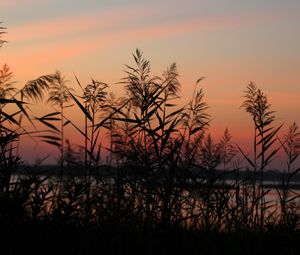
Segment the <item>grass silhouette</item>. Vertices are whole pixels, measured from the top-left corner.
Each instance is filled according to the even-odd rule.
[[[215,142],[209,132],[210,117],[203,88],[199,88],[203,78],[197,79],[192,97],[186,105],[179,107],[180,86],[176,64],[172,64],[161,76],[151,76],[150,61],[145,59],[141,51],[137,49],[133,56],[135,66],[126,65],[125,76],[121,81],[126,90],[126,95],[120,99],[107,94],[108,85],[93,79],[85,88],[75,75],[75,79],[81,90],[80,96],[66,86],[66,82],[60,72],[42,76],[26,83],[22,89],[17,89],[8,65],[3,65],[0,75],[0,222],[4,237],[0,240],[3,254],[37,253],[50,254],[88,254],[94,252],[116,254],[299,254],[299,193],[293,189],[291,183],[300,170],[296,163],[300,153],[299,127],[294,123],[283,138],[278,137],[281,126],[274,126],[275,116],[265,94],[252,82],[248,85],[242,107],[251,116],[254,125],[253,150],[252,159],[240,146],[235,146],[227,128],[219,141]],[[57,167],[42,166],[40,162],[32,166],[23,166],[18,150],[21,136],[30,136],[57,147],[60,152],[60,159]],[[276,188],[278,199],[270,200],[266,199],[271,191],[264,183],[264,174],[270,163],[281,149],[287,157],[286,168]],[[40,101],[45,97],[60,108],[41,117],[31,117],[30,103]],[[77,149],[72,146],[71,141],[65,142],[64,128],[69,125],[84,138],[85,144]],[[79,110],[85,123],[83,130],[64,113],[68,110],[66,103],[74,104]],[[101,143],[104,131],[109,134],[109,160],[105,162],[101,157]],[[242,178],[242,160],[248,163],[248,176]],[[43,124],[47,129],[36,130],[37,123]],[[235,177],[234,182],[228,182],[229,174]],[[24,120],[31,124],[32,130],[23,124]]]

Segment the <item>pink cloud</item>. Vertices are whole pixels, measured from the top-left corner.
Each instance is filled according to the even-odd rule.
[[[82,14],[75,16],[68,16],[55,19],[42,20],[15,26],[9,28],[8,40],[15,42],[28,41],[34,42],[40,40],[52,38],[67,39],[69,35],[74,35],[81,38],[81,34],[93,34],[105,31],[111,29],[117,29],[128,20],[138,20],[154,14],[146,10],[144,10],[137,8],[126,8],[114,9],[110,11],[100,12],[97,10],[94,12],[90,12],[86,14]]]
[[[9,30],[10,36],[8,40],[16,43],[16,47],[10,53],[7,62],[15,65],[18,72],[31,73],[32,69],[38,68],[47,63],[58,63],[62,60],[69,59],[75,59],[83,55],[88,55],[96,51],[109,49],[119,44],[144,40],[158,40],[176,37],[191,33],[201,33],[207,31],[229,29],[249,25],[260,22],[266,19],[272,19],[273,16],[268,17],[264,16],[253,17],[253,15],[229,16],[224,16],[212,17],[204,19],[198,18],[191,18],[174,22],[168,22],[156,24],[140,25],[137,23],[133,26],[123,29],[117,25],[121,22],[125,23],[128,19],[132,20],[132,15],[135,13],[137,21],[145,15],[153,15],[144,11],[132,9],[120,9],[101,15],[97,13],[76,17],[68,17],[53,21],[48,20],[38,23],[26,24],[22,26],[13,28]],[[33,41],[40,38],[58,38],[53,42],[45,40],[43,42]],[[24,47],[22,41],[31,40],[32,38],[33,42]],[[30,65],[23,66],[24,60],[30,61]],[[71,40],[67,35],[74,35]]]
[[[31,28],[29,25],[26,35],[22,35],[21,31],[25,28],[17,28],[12,31],[13,35],[9,39],[13,41],[18,41],[26,38],[30,38],[36,36],[44,31],[45,36],[50,36],[57,37],[62,36],[62,42],[57,41],[51,44],[47,42],[43,44],[34,45],[27,47],[27,51],[33,53],[30,58],[31,61],[38,60],[39,56],[43,59],[48,61],[55,58],[59,59],[72,56],[74,57],[100,49],[106,48],[124,42],[139,40],[145,40],[150,38],[154,40],[172,37],[194,32],[198,32],[216,29],[222,29],[232,27],[238,24],[237,20],[231,18],[211,19],[205,20],[195,19],[191,19],[178,22],[159,24],[144,26],[139,26],[119,31],[106,32],[100,35],[96,32],[90,35],[84,37],[80,37],[80,30],[83,31],[88,28],[104,26],[104,24],[97,24],[95,21],[95,17],[91,17],[83,22],[77,19],[64,22],[62,20],[53,22],[45,22],[41,24],[33,24]],[[110,20],[112,24],[124,19],[125,16],[129,16],[131,14],[127,13],[125,14],[116,15],[116,19]],[[64,36],[67,32],[74,33],[78,33],[78,35],[75,39],[69,40]],[[25,48],[20,48],[19,54],[26,49]],[[105,26],[109,26],[109,22],[107,19]]]
[[[179,36],[190,33],[199,32],[222,29],[226,29],[236,27],[247,24],[251,21],[252,18],[243,17],[243,18],[222,17],[220,18],[211,18],[203,20],[197,18],[174,22],[170,22],[166,23],[144,26],[139,26],[121,31],[117,32],[112,32],[105,34],[101,37],[95,36],[91,41],[86,41],[83,45],[87,44],[86,50],[91,51],[100,46],[99,42],[107,42],[107,45],[113,46],[111,45],[127,41],[133,41],[141,39],[144,40],[150,39],[155,40],[174,37]]]

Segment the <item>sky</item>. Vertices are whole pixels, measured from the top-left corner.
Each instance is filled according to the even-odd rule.
[[[160,75],[173,62],[177,63],[182,89],[182,104],[186,103],[191,95],[196,81],[200,77],[206,77],[201,83],[205,93],[205,99],[210,107],[209,112],[212,116],[211,131],[217,140],[227,126],[234,140],[247,150],[250,140],[249,129],[252,119],[240,109],[247,84],[252,81],[266,93],[276,113],[278,124],[284,123],[286,129],[293,121],[300,122],[300,0],[294,0],[184,0],[145,1],[127,0],[120,1],[76,0],[0,0],[0,15],[2,23],[8,29],[3,38],[9,42],[0,49],[0,65],[7,63],[14,72],[14,77],[21,88],[25,82],[41,75],[60,70],[69,81],[69,85],[77,89],[74,74],[78,77],[83,84],[88,84],[90,77],[111,84],[111,90],[120,96],[124,91],[121,85],[117,84],[124,75],[125,64],[133,64],[132,55],[136,48],[140,48],[151,63],[153,75]],[[44,147],[34,144],[35,155],[39,156]],[[24,157],[29,160],[32,153],[24,149]],[[44,107],[39,107],[36,114],[42,114]]]

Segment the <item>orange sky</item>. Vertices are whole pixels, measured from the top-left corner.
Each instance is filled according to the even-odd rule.
[[[251,124],[250,118],[238,108],[242,102],[243,92],[251,79],[266,92],[278,117],[278,123],[286,122],[286,127],[293,121],[300,123],[300,77],[299,73],[300,63],[300,2],[296,0],[282,1],[278,0],[270,1],[209,0],[137,1],[133,0],[121,1],[106,1],[13,0],[0,2],[1,18],[4,26],[8,28],[3,38],[9,42],[0,49],[0,65],[8,63],[15,74],[15,79],[20,87],[27,81],[40,75],[60,70],[70,81],[69,85],[77,89],[73,74],[77,75],[84,85],[92,77],[112,85],[110,89],[120,96],[123,92],[121,86],[116,84],[124,75],[124,64],[133,64],[131,54],[138,47],[151,62],[153,73],[159,75],[173,62],[177,63],[182,85],[183,104],[191,95],[195,81],[202,76],[207,77],[202,83],[205,90],[206,100],[210,107],[209,111],[212,116],[211,132],[218,138],[225,128],[229,128],[235,141],[246,148],[249,143],[249,135],[246,130]],[[36,155],[49,151],[39,144]],[[46,108],[39,106],[36,114],[42,114]],[[31,161],[31,155],[27,149],[24,158]],[[75,118],[74,113],[68,112],[70,118]],[[27,141],[26,146],[31,142]]]

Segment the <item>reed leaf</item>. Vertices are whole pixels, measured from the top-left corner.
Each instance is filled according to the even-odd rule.
[[[69,92],[71,96],[75,102],[79,107],[81,111],[82,111],[85,116],[86,117],[91,121],[93,120],[90,114],[89,113],[85,108],[78,100],[71,92]]]

